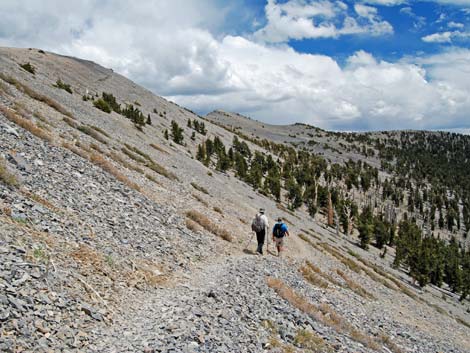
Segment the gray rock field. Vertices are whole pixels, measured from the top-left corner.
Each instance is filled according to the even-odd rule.
[[[214,112],[204,120],[186,109],[157,96],[120,75],[91,62],[32,49],[0,48],[0,160],[4,161],[4,172],[13,175],[17,183],[0,182],[0,352],[405,352],[470,352],[469,301],[459,302],[457,296],[446,290],[430,286],[421,289],[403,272],[391,268],[393,248],[382,259],[377,248],[366,252],[359,248],[355,236],[348,237],[325,226],[321,214],[312,219],[304,209],[292,213],[228,173],[221,173],[206,167],[195,159],[198,144],[208,137],[217,136],[227,145],[231,144],[234,133],[216,124],[241,126],[244,132],[283,142],[311,131],[301,124],[289,128],[266,126],[264,134],[258,124],[234,114]],[[284,257],[274,256],[273,244],[264,256],[254,256],[255,240],[251,240],[250,220],[260,207],[264,207],[272,225],[279,215],[287,220],[291,234]],[[139,130],[127,119],[116,113],[104,113],[82,97],[103,92],[112,93],[122,105],[129,102],[151,117],[152,123]],[[164,129],[170,130],[172,119],[184,128],[185,147],[164,139]],[[191,138],[192,130],[185,127],[188,119],[203,120],[209,133]],[[202,214],[210,224],[205,229],[189,219],[191,212]],[[320,144],[312,149],[334,161],[346,158],[322,149]],[[73,93],[54,87],[58,79],[70,85]],[[36,68],[34,75],[18,66],[27,62]],[[216,235],[223,228],[233,240],[227,241]],[[247,142],[252,150],[262,150],[260,146]],[[310,273],[314,280],[308,281],[301,271]],[[347,157],[360,158],[357,153]]]

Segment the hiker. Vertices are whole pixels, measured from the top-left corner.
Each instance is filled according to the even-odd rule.
[[[268,219],[265,214],[265,210],[262,208],[260,208],[259,213],[258,212],[252,222],[252,229],[256,234],[258,246],[257,247],[257,252],[262,255],[263,254],[263,250],[262,249],[264,244],[266,233],[266,228],[269,228],[269,224]]]
[[[272,236],[273,241],[276,245],[277,250],[278,252],[277,256],[281,256],[281,252],[283,251],[284,243],[284,238],[289,235],[288,229],[287,225],[282,222],[282,218],[280,216],[277,220],[277,222],[274,226]]]

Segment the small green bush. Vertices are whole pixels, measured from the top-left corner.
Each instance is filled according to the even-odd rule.
[[[73,94],[72,88],[71,88],[70,84],[67,84],[62,81],[59,78],[56,82],[55,86],[54,84],[53,86],[57,88],[62,89],[66,91],[71,94]]]
[[[99,98],[93,102],[93,105],[97,108],[107,113],[111,113],[111,108],[107,102],[101,98]]]
[[[28,63],[22,64],[19,66],[22,68],[26,71],[34,75],[36,71],[35,67],[29,62]]]

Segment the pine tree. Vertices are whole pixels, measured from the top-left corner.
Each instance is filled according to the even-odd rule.
[[[183,143],[184,138],[183,133],[183,129],[179,127],[178,123],[176,121],[172,120],[171,123],[171,132],[173,141],[178,144],[182,145]]]

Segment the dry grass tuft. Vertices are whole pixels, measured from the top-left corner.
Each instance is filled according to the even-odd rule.
[[[186,219],[185,224],[188,229],[194,232],[197,232],[201,230],[201,227],[195,222],[191,219]]]
[[[21,188],[20,192],[25,196],[38,203],[44,206],[50,210],[56,213],[60,213],[62,210],[54,205],[49,201],[36,194],[29,191],[24,188]]]
[[[146,166],[153,171],[169,179],[174,181],[178,181],[179,180],[177,176],[173,173],[169,171],[159,164],[155,162],[151,163],[147,163]]]
[[[5,81],[15,86],[19,90],[26,94],[33,99],[42,102],[46,104],[60,113],[74,119],[73,115],[57,102],[50,98],[33,90],[33,89],[26,85],[9,76],[6,76],[0,73],[0,78]]]
[[[299,270],[307,281],[313,285],[322,288],[328,288],[329,284],[325,281],[318,275],[307,265],[303,265]]]
[[[297,331],[294,340],[294,345],[304,349],[308,349],[308,352],[316,353],[331,352],[332,348],[325,342],[323,338],[311,330],[302,329]]]
[[[83,125],[77,127],[78,130],[88,135],[98,141],[106,145],[108,144],[108,141],[99,133],[96,130],[89,126]]]
[[[73,128],[78,129],[79,125],[79,124],[72,119],[68,117],[64,117],[62,120],[66,123]]]
[[[353,271],[360,274],[362,271],[368,275],[371,279],[377,282],[382,284],[388,288],[393,290],[397,290],[397,287],[381,276],[375,273],[367,267],[364,267],[360,265],[353,260],[343,255],[337,250],[325,243],[320,243],[319,245],[334,257],[340,261],[344,265]]]
[[[367,299],[376,299],[375,297],[361,286],[349,278],[348,277],[344,272],[339,269],[335,270],[339,276],[344,280],[348,288],[352,290],[355,293]]]
[[[233,237],[227,230],[211,222],[206,216],[199,212],[194,210],[189,210],[191,211],[186,212],[186,216],[190,219],[202,226],[203,228],[217,236],[227,241],[232,241]]]
[[[137,172],[141,174],[144,174],[144,170],[139,167],[133,164],[128,162],[122,157],[117,153],[113,151],[107,154],[107,156],[112,159],[116,162],[120,164],[122,166],[130,170],[136,171]]]
[[[45,124],[46,124],[52,127],[56,127],[57,126],[48,119],[40,112],[39,111],[35,111],[33,115],[34,115],[35,118],[39,120]]]
[[[178,180],[177,176],[173,173],[164,168],[164,167],[156,162],[148,155],[141,151],[135,147],[125,144],[125,147],[121,148],[122,152],[135,161],[145,166],[151,170],[171,180]]]
[[[107,172],[112,175],[118,180],[133,189],[137,191],[142,191],[139,185],[133,182],[120,172],[108,161],[100,155],[96,153],[92,152],[89,159],[92,163],[98,166]]]
[[[378,337],[381,342],[389,348],[392,352],[397,353],[402,353],[404,352],[400,347],[395,344],[389,336],[383,333]]]
[[[267,281],[268,286],[274,289],[282,298],[286,300],[298,309],[310,315],[320,322],[333,328],[338,332],[348,334],[353,339],[363,344],[372,349],[376,350],[380,349],[379,343],[373,338],[358,330],[349,323],[342,317],[326,304],[324,303],[319,306],[312,304],[305,298],[297,293],[291,288],[278,279],[277,279],[268,276]]]
[[[121,150],[123,153],[133,160],[137,162],[145,165],[147,163],[146,159],[143,158],[136,154],[132,152],[128,149],[125,147],[124,146]]]
[[[204,187],[200,186],[194,182],[192,182],[190,183],[192,187],[201,192],[205,194],[210,195],[209,193]]]
[[[357,259],[365,265],[366,267],[365,271],[372,272],[369,270],[369,266],[376,273],[392,282],[396,287],[395,287],[384,279],[379,280],[389,288],[396,290],[399,289],[406,295],[415,300],[420,300],[416,294],[397,279],[393,276],[383,270],[376,265],[364,259],[357,255]]]
[[[321,248],[315,243],[307,236],[301,233],[297,235],[299,236],[299,238],[306,242],[310,245],[315,249],[318,251],[323,253],[325,251]]]
[[[456,317],[455,320],[459,323],[467,327],[468,328],[470,328],[470,323],[468,323],[468,322],[464,320],[459,317]]]
[[[5,159],[4,158],[0,156],[0,181],[1,181],[7,185],[15,187],[19,187],[19,182],[17,178],[13,173],[9,172],[7,168]]]
[[[74,146],[66,142],[62,144],[63,147],[68,149],[74,153],[84,158],[90,160],[94,164],[115,177],[118,180],[129,187],[135,190],[140,192],[141,190],[140,186],[129,179],[123,174],[116,169],[112,164],[99,154],[95,152],[90,150],[89,154],[81,148],[77,148]]]
[[[310,261],[306,261],[306,265],[313,271],[324,278],[325,279],[335,285],[340,287],[343,285],[338,281],[334,278],[334,277],[329,274],[322,271],[321,270],[321,269],[310,262]]]
[[[74,146],[67,142],[63,142],[61,146],[69,150],[79,156],[85,159],[89,159],[89,156],[87,152],[81,149]]]
[[[54,141],[53,137],[47,132],[40,128],[31,121],[19,116],[19,115],[14,112],[3,106],[0,106],[0,111],[7,119],[33,134],[34,135],[50,143]]]
[[[90,149],[92,149],[98,152],[99,153],[103,154],[105,153],[100,147],[100,146],[94,143],[90,143]]]
[[[159,151],[168,155],[170,154],[169,152],[162,148],[162,147],[152,143],[151,145],[150,143],[150,146],[158,151]]]
[[[209,207],[209,205],[207,201],[205,200],[200,196],[196,194],[191,194],[194,198],[202,204],[207,207]]]
[[[90,125],[89,126],[89,127],[100,133],[106,137],[111,139],[111,137],[107,132],[100,128],[96,126]]]
[[[127,285],[131,287],[135,287],[139,289],[142,289],[148,286],[154,287],[163,283],[168,279],[163,270],[162,267],[149,260],[141,260],[133,263],[133,270],[125,273],[125,276],[127,281]]]

